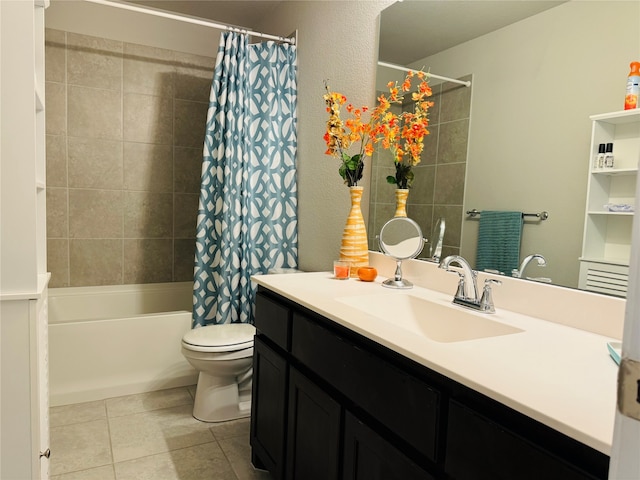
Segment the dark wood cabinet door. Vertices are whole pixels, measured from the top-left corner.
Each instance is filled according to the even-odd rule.
[[[291,366],[290,371],[289,398],[289,411],[287,445],[287,464],[286,479],[291,480],[337,480],[339,473],[341,408],[339,404],[310,380]]]
[[[284,478],[284,464],[287,398],[288,369],[286,360],[262,341],[260,337],[256,335],[254,345],[254,353],[251,428],[250,441],[252,449],[252,458],[254,466],[267,469],[273,476],[277,480]]]
[[[343,480],[435,480],[432,476],[418,466],[401,452],[375,432],[368,427],[347,411],[345,415]]]
[[[445,470],[449,477],[458,480],[591,480],[602,477],[600,472],[582,470],[570,464],[553,453],[554,447],[550,440],[549,445],[536,445],[500,424],[455,401],[450,402],[447,442],[447,450]]]

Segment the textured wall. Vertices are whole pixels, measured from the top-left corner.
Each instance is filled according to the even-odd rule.
[[[46,29],[47,167],[47,212],[48,268],[52,275],[50,287],[189,281],[193,275],[193,258],[203,138],[214,59],[85,35]]]

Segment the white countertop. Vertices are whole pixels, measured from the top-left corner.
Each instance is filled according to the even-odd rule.
[[[608,354],[606,343],[614,338],[504,310],[496,303],[496,313],[487,318],[520,328],[522,333],[450,343],[440,343],[393,325],[390,318],[387,322],[340,301],[339,297],[374,294],[395,295],[407,293],[449,306],[454,292],[447,294],[417,286],[410,290],[395,290],[381,287],[382,276],[370,283],[357,280],[337,280],[328,272],[259,275],[252,278],[259,284],[427,367],[510,407],[610,456],[613,436],[616,397],[617,367]]]

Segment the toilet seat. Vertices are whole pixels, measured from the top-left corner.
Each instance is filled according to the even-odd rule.
[[[184,347],[192,351],[207,352],[229,352],[247,349],[253,347],[255,331],[255,327],[251,324],[239,323],[231,323],[233,324],[210,325],[193,329],[187,332],[183,337],[182,342]]]

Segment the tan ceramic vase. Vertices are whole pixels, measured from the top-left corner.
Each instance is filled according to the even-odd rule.
[[[367,266],[369,262],[367,233],[361,209],[361,201],[363,190],[363,186],[350,186],[351,207],[343,233],[340,251],[340,260],[350,261],[351,265],[351,271],[350,275],[353,279],[358,277],[358,269],[363,266]]]
[[[407,217],[406,204],[409,192],[409,189],[395,189],[396,205],[396,209],[394,217]]]

